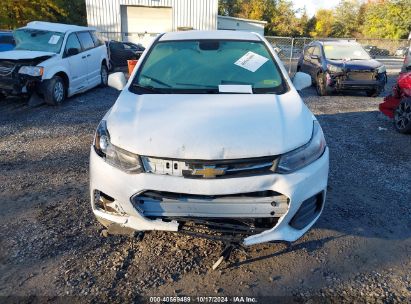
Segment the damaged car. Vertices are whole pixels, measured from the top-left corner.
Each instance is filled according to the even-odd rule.
[[[0,53],[0,96],[5,97],[11,95],[26,96],[32,99],[44,98],[45,102],[51,105],[61,104],[66,98],[100,85],[106,85],[108,77],[108,61],[107,50],[104,44],[97,36],[96,31],[91,28],[71,25],[35,21],[29,23],[25,26],[14,31],[16,45],[15,49]]]
[[[296,70],[310,74],[319,96],[323,96],[331,94],[335,92],[352,91],[364,91],[368,97],[377,97],[384,89],[387,81],[386,68],[383,64],[372,58],[370,56],[359,43],[351,41],[314,41],[307,46],[299,59]]]
[[[122,91],[117,100],[99,124],[90,153],[90,187],[91,207],[97,219],[106,227],[105,234],[140,234],[152,230],[169,231],[236,242],[246,246],[273,241],[294,242],[309,230],[318,219],[324,207],[326,196],[329,165],[329,152],[320,124],[301,99],[298,91],[312,84],[308,74],[298,73],[291,80],[274,49],[263,37],[255,33],[228,31],[188,31],[160,34],[142,56],[127,83],[121,72],[110,74],[109,85]]]

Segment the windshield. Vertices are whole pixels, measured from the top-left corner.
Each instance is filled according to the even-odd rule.
[[[59,53],[62,45],[64,35],[63,33],[48,31],[39,30],[31,29],[17,29],[14,33],[16,44],[15,50],[19,50],[42,51],[46,52]]]
[[[193,40],[188,41],[166,41],[156,43],[149,53],[136,75],[130,88],[133,91],[138,89],[140,94],[142,89],[148,93],[218,93],[222,92],[239,93],[274,93],[279,94],[285,92],[286,87],[281,73],[265,45],[261,42],[225,40]],[[229,88],[228,92],[222,88]]]
[[[362,47],[362,46],[354,44],[349,44],[345,45],[325,45],[324,48],[325,57],[328,59],[333,60],[367,60],[371,59],[369,55]]]

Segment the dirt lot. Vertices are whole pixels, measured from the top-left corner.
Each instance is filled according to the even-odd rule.
[[[124,236],[100,237],[101,228],[92,215],[88,194],[88,154],[94,131],[99,121],[114,102],[119,93],[109,88],[95,90],[70,99],[63,106],[30,108],[18,100],[0,101],[0,193],[1,201],[0,218],[0,302],[38,301],[137,302],[149,301],[145,296],[256,296],[259,302],[300,301],[310,298],[316,302],[344,302],[411,303],[411,136],[400,135],[394,130],[391,123],[378,115],[377,106],[383,98],[368,98],[363,95],[317,97],[311,88],[303,93],[304,100],[321,122],[330,148],[331,159],[328,197],[324,213],[312,230],[289,248],[281,244],[265,244],[235,251],[229,262],[224,264],[216,271],[210,270],[222,247],[222,243],[191,238],[171,233],[148,233],[141,243]]]

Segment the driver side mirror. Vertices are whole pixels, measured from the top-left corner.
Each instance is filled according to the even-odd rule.
[[[311,76],[305,73],[301,72],[297,72],[293,78],[293,84],[296,90],[299,91],[312,85],[312,81]]]
[[[69,56],[73,56],[79,54],[79,50],[75,48],[70,48],[66,51],[66,55]]]
[[[109,75],[108,80],[108,86],[120,91],[123,90],[127,83],[126,77],[125,76],[123,72],[117,72]]]

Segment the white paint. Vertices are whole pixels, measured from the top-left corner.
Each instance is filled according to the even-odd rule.
[[[209,39],[230,39],[251,37],[250,41],[260,40],[264,42],[277,62],[290,88],[288,92],[281,95],[267,94],[200,94],[196,95],[158,94],[139,95],[129,92],[128,87],[139,66],[137,66],[127,85],[105,118],[112,143],[121,148],[140,155],[161,157],[167,159],[187,159],[218,160],[280,155],[295,149],[307,143],[311,139],[314,116],[305,105],[293,85],[277,55],[267,41],[261,36],[248,33],[218,32],[192,32],[172,34],[166,34],[162,39]],[[288,224],[299,208],[304,200],[322,191],[326,191],[328,175],[329,157],[328,147],[319,159],[307,166],[293,173],[287,174],[272,174],[234,178],[201,180],[185,178],[179,176],[147,173],[135,174],[128,174],[110,165],[97,155],[92,146],[90,154],[90,193],[92,200],[94,190],[99,190],[114,198],[129,216],[136,219],[132,227],[137,230],[170,230],[161,222],[155,225],[136,210],[129,199],[134,195],[145,190],[155,190],[169,192],[203,195],[230,195],[251,192],[271,190],[286,196],[291,200],[288,209],[275,227],[260,234],[251,236],[244,240],[245,246],[274,240],[296,241],[314,224],[316,218],[306,227],[301,230],[292,229]],[[93,209],[94,213],[101,218],[110,220],[106,213]],[[145,52],[139,63],[143,62],[149,52]],[[196,205],[191,205],[187,210],[194,210]],[[217,205],[215,212],[219,211]]]
[[[217,21],[218,19],[218,23],[217,28],[220,30],[229,30],[249,32],[255,32],[259,34],[264,35],[264,29],[267,22],[263,21],[232,17],[228,16],[221,16],[219,15]]]
[[[19,50],[11,50],[9,51],[5,51],[0,53],[0,59],[8,59],[12,60],[25,59],[33,59],[44,56],[54,56],[55,54],[56,53],[48,52],[35,51]]]

